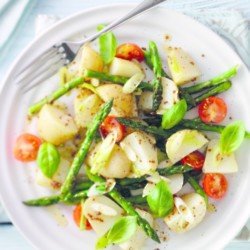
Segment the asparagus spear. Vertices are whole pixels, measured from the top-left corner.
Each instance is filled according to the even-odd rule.
[[[95,116],[93,119],[91,126],[90,125],[88,129],[84,140],[72,163],[71,167],[64,183],[61,188],[61,193],[64,198],[68,193],[70,193],[72,189],[73,183],[81,167],[90,147],[94,137],[100,125],[106,117],[110,112],[113,104],[113,100],[111,100],[103,105],[103,106]]]
[[[199,130],[212,132],[221,133],[225,127],[226,126],[221,125],[207,124],[202,122],[198,120],[189,120],[185,119],[181,121],[179,125],[182,127],[186,128]],[[245,133],[245,137],[246,139],[250,139],[250,132],[246,131]]]
[[[153,65],[152,64],[150,52],[148,50],[144,50],[144,56],[146,64],[147,64],[150,69],[153,69]],[[170,78],[164,70],[162,67],[161,72],[161,74],[163,77]]]
[[[142,197],[141,195],[135,195],[137,196],[133,196],[126,198],[126,200],[132,203],[137,204],[146,204],[147,202],[146,197]]]
[[[41,197],[43,198],[34,199],[22,202],[26,205],[29,206],[47,206],[55,204],[59,202],[60,200],[60,195],[53,195],[55,196]]]
[[[159,243],[160,243],[160,240],[156,232],[155,231],[146,220],[141,217],[134,208],[131,203],[122,197],[116,189],[114,189],[108,194],[129,214],[129,215],[138,217],[137,218],[137,222],[140,227],[141,225],[141,227],[150,238]]]
[[[152,111],[155,112],[159,107],[161,103],[162,99],[162,94],[163,90],[161,82],[161,78],[157,78],[152,81],[153,89],[153,96]]]
[[[156,45],[155,42],[151,41],[149,43],[149,53],[151,60],[152,65],[155,76],[158,78],[162,77],[162,65],[158,50]]]
[[[168,130],[168,131],[161,128],[159,128],[155,126],[149,126],[144,124],[140,122],[129,119],[123,118],[116,118],[119,122],[128,127],[135,128],[133,129],[138,129],[143,131],[149,133],[166,138],[168,138],[172,134],[170,130]]]
[[[84,180],[83,182],[77,183],[74,185],[73,191],[76,192],[88,189],[89,188],[93,185],[93,182],[92,181],[88,181]]]
[[[153,89],[153,101],[152,110],[155,112],[159,107],[162,100],[162,94],[163,90],[161,82],[162,72],[162,65],[158,50],[156,44],[152,41],[150,41],[149,44],[149,52],[151,60],[154,73],[156,78],[152,81]]]
[[[221,93],[226,91],[231,88],[232,85],[230,81],[226,81],[226,82],[221,83],[218,85],[214,87],[213,87],[207,91],[207,92],[196,97],[195,100],[196,104],[199,103],[205,99],[211,96],[213,96]]]
[[[41,108],[46,104],[50,104],[61,97],[74,88],[78,86],[84,82],[84,78],[82,77],[78,77],[66,83],[57,90],[48,96],[47,96],[38,102],[32,105],[29,109],[29,114],[32,115],[40,111]]]
[[[176,174],[185,173],[192,170],[193,169],[189,166],[183,165],[177,165],[175,166],[168,167],[166,168],[158,169],[156,170],[160,175],[167,176]],[[135,178],[125,178],[121,180],[117,181],[118,184],[122,186],[127,186],[129,187],[130,185],[142,183],[142,182],[146,181],[146,176],[141,176],[143,177]]]
[[[84,77],[96,78],[101,80],[104,81],[108,81],[123,85],[130,79],[127,77],[122,76],[110,75],[106,73],[99,72],[91,70],[85,70],[84,73]],[[153,86],[150,84],[146,82],[143,82],[137,87],[143,90],[147,90],[151,91],[153,90]]]
[[[239,65],[236,65],[225,72],[215,77],[210,80],[200,83],[194,85],[189,87],[183,88],[187,93],[192,94],[202,91],[208,88],[219,84],[220,83],[227,81],[231,78],[235,76],[237,73]]]
[[[207,205],[208,205],[208,198],[206,194],[203,189],[202,189],[197,181],[193,177],[189,176],[188,178],[188,182],[193,188],[197,193],[203,197]]]
[[[62,195],[55,195],[51,196],[43,197],[36,199],[25,201],[23,203],[28,206],[37,206],[35,207],[44,206],[48,206],[56,204],[60,202],[67,203],[65,204],[79,203],[82,199],[87,197],[87,191],[89,190],[84,190],[82,191],[77,193],[73,195],[69,194],[65,197],[62,197]]]
[[[183,88],[179,87],[180,95],[181,98],[185,99],[188,106],[188,107],[192,107],[196,106],[196,104],[195,99],[191,96],[192,95],[188,93],[185,89],[186,88]]]

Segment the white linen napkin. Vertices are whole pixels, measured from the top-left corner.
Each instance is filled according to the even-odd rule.
[[[194,11],[185,11],[186,14],[191,16],[211,28],[217,33],[223,37],[229,44],[229,45],[235,49],[245,63],[250,67],[249,42],[250,44],[249,35],[248,24],[249,20],[246,20],[239,12],[235,11],[223,11],[225,12],[215,10],[211,11],[199,10]],[[38,15],[36,19],[35,26],[35,33],[36,35],[45,30],[59,20],[59,18],[55,16],[51,15]],[[250,219],[241,231],[235,239],[242,240],[250,240]],[[0,205],[0,223],[4,223],[9,221],[3,210]],[[9,0],[3,0],[7,3]],[[1,12],[1,3],[0,5],[0,14]],[[29,0],[21,0],[27,2]],[[1,31],[1,25],[0,28]],[[1,45],[1,39],[0,42]]]

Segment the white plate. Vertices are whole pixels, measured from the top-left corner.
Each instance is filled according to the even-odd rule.
[[[14,82],[14,75],[34,56],[46,47],[50,46],[59,41],[81,32],[87,34],[94,32],[98,24],[109,22],[127,12],[133,5],[113,5],[86,10],[60,22],[38,38],[26,48],[13,65],[5,80],[5,85],[1,94],[0,102],[1,108],[0,118],[1,122],[1,142],[0,146],[1,158],[0,171],[1,175],[0,190],[2,201],[12,220],[27,239],[35,246],[41,249],[94,249],[94,243],[96,239],[94,232],[80,232],[76,227],[71,219],[71,207],[62,208],[64,216],[69,218],[68,226],[62,227],[52,218],[51,213],[47,209],[39,208],[30,208],[23,205],[22,200],[38,197],[47,193],[41,188],[36,186],[33,179],[34,165],[19,163],[13,159],[12,150],[16,137],[25,130],[24,122],[25,114],[29,105],[44,95],[44,93],[49,93],[52,89],[43,86],[43,91],[40,87],[28,95],[22,96]],[[220,38],[208,29],[190,18],[175,12],[162,8],[157,8],[119,28],[115,32],[120,42],[135,42],[145,47],[150,39],[158,42],[160,48],[165,43],[164,35],[169,34],[172,38],[171,43],[183,47],[192,55],[204,74],[202,79],[208,79],[236,64],[241,64],[238,76],[233,79],[233,86],[231,90],[224,94],[225,99],[228,104],[230,115],[235,119],[243,119],[250,129],[249,106],[249,81],[248,71],[239,58]],[[242,227],[248,218],[249,210],[250,171],[248,141],[244,143],[237,155],[240,169],[237,174],[229,176],[229,191],[227,196],[217,204],[217,212],[213,214],[208,214],[202,224],[188,233],[177,235],[168,233],[170,239],[160,245],[156,245],[150,240],[147,244],[146,249],[219,249],[228,243]]]

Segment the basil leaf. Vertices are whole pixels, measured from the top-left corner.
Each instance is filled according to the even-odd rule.
[[[227,155],[233,152],[237,149],[238,149],[242,142],[243,142],[245,134],[245,127],[243,122],[241,121],[237,121],[235,122],[230,124],[225,127],[222,132],[221,135],[219,144],[221,153]]]
[[[162,180],[161,181],[156,184],[156,185],[147,197],[147,201],[150,208],[150,209],[155,216],[160,218],[164,217],[169,214],[172,210],[174,206],[174,202],[173,195],[166,181]]]
[[[112,32],[107,32],[105,33],[99,37],[99,42],[100,54],[105,64],[109,64],[112,61],[116,54],[117,42],[117,40],[115,36]],[[105,26],[104,25],[100,25],[97,27],[98,31],[102,30]]]
[[[57,149],[53,144],[45,142],[40,147],[38,152],[37,163],[40,168],[42,172],[46,177],[50,178],[54,175],[57,170],[60,163],[60,155]]]
[[[177,103],[170,108],[165,111],[162,117],[162,122],[161,124],[162,128],[167,129],[169,129],[173,127],[179,123],[184,117],[187,111],[187,104],[185,100],[183,99]]]
[[[137,228],[137,221],[136,216],[128,216],[124,217],[120,218],[122,219],[117,220],[110,230],[99,239],[96,245],[96,249],[102,249],[106,247],[111,244],[117,244],[125,242],[131,238],[134,234]]]

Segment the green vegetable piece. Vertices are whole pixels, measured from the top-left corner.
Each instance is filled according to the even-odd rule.
[[[197,93],[206,89],[210,87],[215,86],[223,82],[228,81],[228,80],[236,75],[239,67],[239,65],[237,65],[233,67],[219,75],[207,81],[200,83],[194,85],[189,87],[184,88],[184,90],[191,94]]]
[[[39,149],[37,159],[37,163],[42,172],[46,177],[50,178],[54,177],[53,176],[57,170],[60,163],[60,155],[57,149],[53,144],[46,142],[42,144]]]
[[[162,122],[161,124],[162,128],[167,129],[169,129],[173,127],[179,123],[184,117],[187,111],[187,104],[185,100],[183,99],[177,103],[169,109],[167,109],[164,113],[162,117]]]
[[[115,75],[111,75],[106,73],[90,70],[87,70],[87,68],[84,72],[84,77],[95,78],[96,78],[102,81],[106,81],[113,82],[118,84],[123,85],[129,80],[129,77],[119,76]],[[153,86],[150,84],[146,82],[141,82],[137,88],[138,89],[151,91],[153,90]]]
[[[167,215],[171,212],[174,206],[174,203],[173,194],[172,194],[168,185],[164,180],[159,181],[154,188],[147,197],[147,201],[150,208],[150,209],[155,216],[159,218],[165,217]]]
[[[198,103],[203,101],[205,99],[211,96],[217,95],[221,93],[226,91],[231,88],[232,84],[230,81],[225,81],[227,82],[220,83],[220,84],[213,87],[207,90],[207,92],[198,96],[194,99],[196,104],[198,104]],[[192,108],[191,105],[190,108]]]
[[[155,111],[158,109],[161,103],[162,99],[163,88],[161,82],[161,78],[156,78],[158,79],[154,79],[152,83],[153,87],[153,99],[152,110]]]
[[[149,53],[151,57],[151,60],[153,68],[154,73],[157,78],[163,77],[162,76],[162,65],[158,50],[156,43],[152,41],[150,41],[149,44]]]
[[[203,197],[207,206],[208,206],[208,198],[205,192],[200,186],[198,182],[193,177],[189,176],[188,179],[188,183],[192,186],[196,193],[197,193]]]
[[[61,193],[64,198],[68,193],[72,192],[73,182],[74,182],[76,177],[79,172],[82,165],[86,157],[90,147],[94,139],[96,133],[99,128],[99,127],[103,121],[110,112],[113,105],[113,99],[104,104],[97,114],[95,116],[92,121],[91,125],[87,130],[85,138],[80,147],[72,163],[71,167],[64,183],[61,188]]]
[[[43,198],[34,199],[26,201],[23,201],[23,205],[24,204],[28,206],[34,206],[38,207],[43,206],[48,206],[58,203],[60,200],[60,195],[53,195],[55,196],[41,197]]]
[[[77,77],[66,83],[51,94],[42,99],[38,102],[29,107],[29,115],[32,115],[40,111],[42,107],[46,104],[50,104],[61,97],[74,88],[75,88],[81,84],[83,83],[84,79],[83,77]]]
[[[241,121],[236,121],[230,124],[225,127],[221,134],[219,146],[220,146],[220,150],[222,154],[228,155],[237,150],[243,141],[244,140],[245,132],[245,127],[243,122]]]
[[[137,226],[137,221],[136,216],[128,216],[124,217],[120,218],[122,219],[117,220],[110,230],[99,239],[96,245],[96,249],[98,250],[106,248],[109,245],[113,244],[117,244],[125,242],[131,238],[134,234],[136,230]]]
[[[117,40],[115,36],[112,32],[107,32],[105,33],[99,37],[99,40],[100,54],[105,64],[109,64],[112,61],[116,54],[117,42]],[[98,29],[98,31],[102,30],[105,26],[103,25],[99,25],[97,29]]]

